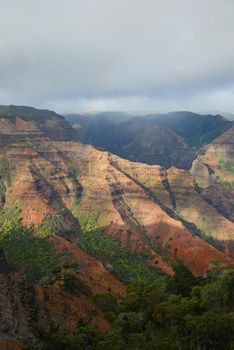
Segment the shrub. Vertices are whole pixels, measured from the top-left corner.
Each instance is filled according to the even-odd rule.
[[[42,236],[49,236],[58,234],[63,235],[68,229],[68,228],[65,221],[63,216],[58,214],[59,215],[52,215],[46,214],[44,217],[42,222],[37,229],[37,232]]]
[[[95,296],[94,300],[101,309],[102,311],[107,312],[116,312],[117,310],[117,297],[111,293],[109,292],[98,292]]]
[[[62,279],[64,283],[64,288],[67,290],[76,294],[80,294],[89,295],[91,294],[90,290],[85,284],[85,283],[78,279],[74,274],[70,273],[65,273],[64,275],[63,273]]]

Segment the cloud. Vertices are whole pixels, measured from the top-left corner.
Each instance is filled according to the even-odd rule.
[[[82,0],[0,0],[0,103],[5,104],[12,103],[34,105],[40,107],[53,108],[61,112],[69,111],[100,110],[112,109],[141,111],[146,110],[157,111],[177,109],[191,109],[195,110],[216,109],[227,111],[234,111],[233,89],[234,85],[234,2],[229,0]]]

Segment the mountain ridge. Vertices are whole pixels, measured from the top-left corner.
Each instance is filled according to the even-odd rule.
[[[201,115],[190,112],[183,111],[181,112],[172,112],[167,114],[145,115],[146,116],[133,117],[127,120],[113,123],[110,118],[99,118],[97,114],[90,119],[88,116],[75,118],[75,116],[70,120],[73,126],[77,130],[80,141],[84,143],[88,143],[100,148],[105,149],[121,157],[134,161],[140,161],[149,164],[159,164],[168,168],[173,165],[183,169],[189,169],[200,148],[211,142],[233,125],[232,122],[219,115]],[[175,153],[171,144],[175,145],[177,151]],[[169,134],[165,138],[165,127]],[[180,142],[175,142],[175,134]],[[180,155],[177,153],[181,147]],[[156,142],[160,137],[160,143]],[[146,141],[149,146],[146,148]],[[155,133],[152,131],[155,127]]]
[[[58,324],[64,324],[65,328],[72,332],[79,318],[98,327],[103,331],[109,330],[111,326],[107,315],[98,308],[95,302],[96,293],[113,293],[120,301],[126,294],[126,286],[137,278],[148,278],[152,280],[174,275],[173,265],[179,258],[196,277],[209,271],[212,261],[221,261],[223,265],[234,266],[234,253],[233,182],[232,163],[234,152],[234,128],[229,129],[203,149],[203,153],[193,160],[191,169],[180,169],[173,166],[167,168],[160,165],[129,161],[111,153],[80,142],[72,128],[63,118],[50,119],[39,125],[33,120],[14,119],[0,118],[0,258],[1,267],[0,271],[2,307],[7,306],[1,315],[0,340],[5,348],[13,345],[12,340],[20,341],[33,333],[34,324],[49,319]],[[36,321],[33,315],[35,308],[41,308]],[[15,313],[16,304],[20,306],[22,323],[19,314]]]

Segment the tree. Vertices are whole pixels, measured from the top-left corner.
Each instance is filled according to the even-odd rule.
[[[186,296],[190,295],[190,294],[192,287],[196,285],[197,281],[196,277],[192,274],[190,270],[185,266],[182,260],[178,260],[173,266],[173,271],[176,273],[168,280],[167,287],[167,288],[170,293],[181,294],[182,296]]]

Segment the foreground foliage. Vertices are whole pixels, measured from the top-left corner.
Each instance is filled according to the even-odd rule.
[[[30,349],[59,350],[184,350],[234,350],[234,267],[223,267],[219,261],[213,261],[211,270],[203,277],[195,278],[181,261],[177,261],[174,266],[174,276],[170,278],[159,274],[158,270],[147,264],[146,257],[142,254],[131,252],[129,247],[122,247],[119,241],[111,237],[104,236],[97,223],[96,216],[92,215],[87,221],[84,216],[80,221],[84,234],[81,244],[82,248],[106,263],[111,264],[112,271],[128,284],[128,294],[120,303],[111,292],[99,292],[92,299],[97,308],[101,309],[112,324],[112,330],[107,334],[103,334],[91,324],[85,324],[82,320],[78,321],[77,331],[71,334],[60,325],[56,325],[52,322],[42,325],[37,325],[35,329],[35,335],[39,341],[39,347],[29,344]],[[32,281],[39,281],[45,276],[55,276],[62,272],[63,287],[66,291],[77,295],[81,293],[91,298],[93,297],[89,290],[84,290],[83,285],[69,271],[65,273],[61,269],[61,264],[51,243],[47,237],[38,238],[33,236],[33,232],[28,228],[23,228],[17,218],[11,220],[7,219],[8,212],[4,212],[4,221],[0,229],[0,246],[4,251],[8,263],[16,267],[24,270]],[[75,266],[66,266],[70,268]]]
[[[202,278],[196,279],[190,276],[180,261],[175,266],[175,277],[172,284],[170,279],[164,282],[156,280],[150,283],[142,280],[137,281],[129,285],[128,293],[124,300],[122,306],[117,306],[115,296],[111,297],[110,293],[99,293],[96,297],[97,305],[107,312],[113,311],[116,315],[111,333],[101,334],[94,326],[81,324],[75,333],[70,334],[61,327],[51,323],[38,327],[37,336],[44,345],[43,350],[67,349],[80,350],[158,350],[234,350],[234,268],[223,268],[220,264],[216,264],[210,272]],[[182,289],[183,284],[186,290]]]

